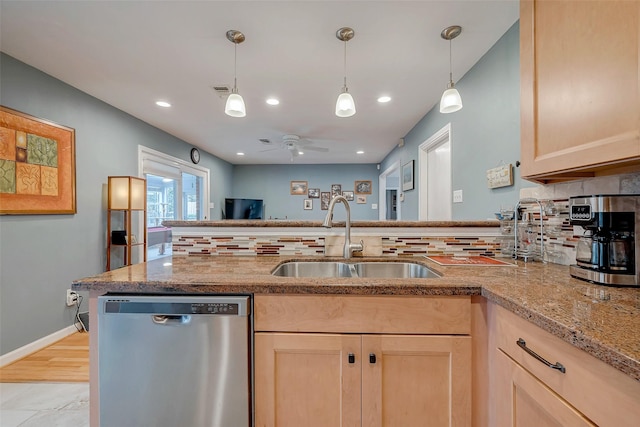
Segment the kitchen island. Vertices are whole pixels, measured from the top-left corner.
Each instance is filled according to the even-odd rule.
[[[591,284],[570,277],[567,266],[506,260],[514,264],[505,266],[466,266],[448,267],[434,263],[421,254],[369,257],[349,260],[420,263],[439,273],[443,277],[430,279],[346,278],[302,278],[280,277],[271,274],[280,264],[290,261],[345,261],[335,257],[297,255],[283,256],[218,256],[209,251],[201,255],[175,255],[78,280],[73,283],[73,289],[89,291],[91,324],[97,325],[97,297],[106,293],[179,294],[253,294],[257,306],[254,315],[259,324],[272,312],[262,308],[271,302],[290,297],[304,297],[325,301],[337,301],[341,305],[349,298],[369,299],[423,300],[430,299],[470,301],[469,330],[465,333],[472,341],[472,401],[473,426],[496,425],[490,400],[495,350],[507,346],[496,337],[504,316],[513,316],[506,324],[517,324],[517,320],[523,321],[518,330],[524,334],[529,325],[546,334],[539,340],[551,343],[551,349],[566,345],[564,354],[572,349],[588,360],[578,359],[567,371],[567,377],[581,375],[579,367],[597,363],[595,385],[599,377],[605,377],[616,388],[611,393],[620,395],[622,400],[637,401],[640,397],[640,290],[611,288]],[[96,328],[91,328],[92,426],[97,426],[97,356]],[[590,400],[583,404],[580,396],[574,396],[569,389],[580,389],[569,378],[568,383],[553,384],[553,377],[547,386],[577,406],[586,414],[594,404]],[[203,223],[204,228],[193,227],[192,231],[174,230],[174,240],[186,235],[193,236],[193,240],[203,240],[200,232],[212,229]],[[267,336],[281,330],[290,336],[292,331],[270,327],[255,332]],[[596,414],[590,415],[601,425],[605,425],[610,413]],[[227,238],[213,237],[217,244]],[[317,332],[312,328],[301,332]],[[426,234],[423,229],[415,234]],[[464,234],[464,228],[455,234]]]

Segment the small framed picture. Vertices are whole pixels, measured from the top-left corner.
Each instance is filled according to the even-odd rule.
[[[304,202],[304,210],[312,210],[313,208],[313,200],[311,199],[305,199]]]
[[[414,161],[412,160],[402,165],[402,191],[414,190]]]
[[[370,180],[357,180],[359,181],[355,181],[355,185],[354,186],[355,190],[355,194],[372,194],[372,181]]]
[[[337,196],[342,194],[341,188],[341,184],[332,184],[331,187],[331,198],[333,198]]]
[[[290,194],[293,195],[302,195],[306,196],[308,192],[308,185],[307,181],[290,181]]]
[[[367,202],[367,196],[365,195],[357,195],[356,198],[356,203],[359,204],[366,204]]]
[[[354,192],[352,191],[343,191],[342,194],[348,202],[349,201],[353,201],[354,199]]]
[[[320,196],[321,206],[321,210],[328,210],[328,209],[330,202],[331,193],[329,192],[321,192],[321,198]]]
[[[320,198],[320,189],[318,188],[309,188],[308,191],[308,197],[311,198]]]

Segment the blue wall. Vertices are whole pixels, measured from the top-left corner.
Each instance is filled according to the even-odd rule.
[[[463,99],[463,109],[455,113],[441,114],[437,103],[404,137],[404,147],[397,147],[383,160],[381,169],[385,170],[398,159],[403,164],[413,159],[416,163],[415,170],[416,190],[407,192],[402,207],[402,220],[418,220],[418,199],[420,180],[418,161],[418,146],[450,122],[452,143],[452,190],[463,189],[464,203],[453,204],[452,220],[468,220],[493,218],[502,203],[515,204],[519,198],[520,188],[534,185],[522,180],[515,164],[520,154],[519,22],[516,22],[505,34],[456,85]],[[502,164],[514,164],[514,186],[492,189],[487,188],[486,171]]]
[[[319,188],[324,192],[329,192],[332,184],[340,184],[343,191],[354,191],[354,181],[359,180],[372,180],[372,194],[367,196],[367,204],[357,204],[355,200],[349,203],[351,211],[351,220],[378,220],[378,210],[372,209],[372,204],[378,204],[378,171],[375,164],[353,164],[295,165],[235,165],[233,172],[232,198],[254,198],[263,199],[265,203],[265,217],[275,219],[318,220],[324,219],[327,211],[320,209],[320,199],[313,199],[313,210],[303,210],[303,202],[307,197],[290,194],[290,181],[307,181],[309,188]],[[333,215],[336,220],[344,219],[344,207],[337,207]]]
[[[77,215],[25,215],[0,217],[0,353],[3,354],[71,325],[73,321],[74,310],[65,306],[65,290],[69,288],[73,280],[102,272],[105,268],[106,192],[105,188],[108,175],[138,175],[137,148],[141,145],[187,160],[192,146],[5,54],[0,55],[0,103],[4,106],[73,128],[76,132],[76,177]],[[211,170],[211,201],[221,206],[231,187],[232,165],[206,153],[202,153],[201,165]]]

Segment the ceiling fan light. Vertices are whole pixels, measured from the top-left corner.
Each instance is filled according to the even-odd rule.
[[[237,93],[231,93],[227,99],[225,109],[226,114],[232,117],[246,117],[246,110],[244,101],[241,95]]]
[[[345,88],[341,94],[337,98],[335,114],[339,117],[349,117],[353,116],[356,112],[355,103],[353,98],[351,94]]]
[[[460,95],[458,91],[453,86],[445,90],[441,98],[440,105],[440,113],[452,113],[462,109],[462,100]]]

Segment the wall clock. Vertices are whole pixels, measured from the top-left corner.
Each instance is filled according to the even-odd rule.
[[[200,159],[200,154],[198,149],[196,148],[192,148],[190,154],[191,159],[194,164],[195,164],[199,163]]]

